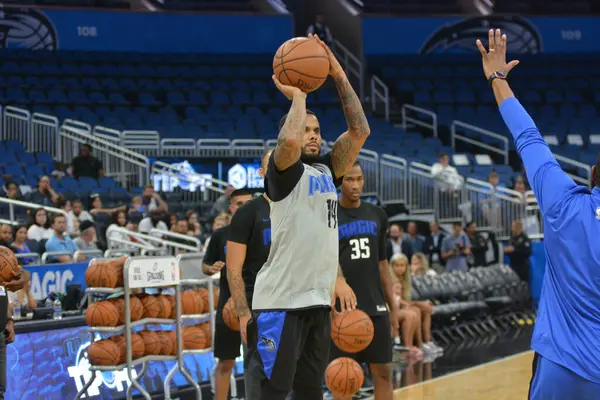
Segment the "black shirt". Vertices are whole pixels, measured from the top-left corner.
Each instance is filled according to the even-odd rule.
[[[204,255],[203,264],[211,265],[218,261],[226,262],[226,246],[230,229],[229,225],[215,231],[211,236],[208,247]],[[216,312],[221,313],[224,305],[231,296],[227,278],[226,267],[223,267],[220,272],[219,291],[219,303]]]
[[[387,259],[386,248],[386,234],[388,227],[388,221],[385,212],[380,208],[362,201],[358,208],[345,208],[338,204],[339,238],[339,251],[340,263],[345,279],[357,296],[358,308],[370,315],[379,315],[387,313],[386,302],[383,291],[380,273],[379,262]]]
[[[523,233],[516,236],[511,236],[510,241],[510,245],[514,247],[514,251],[511,253],[509,255],[511,266],[524,266],[529,265],[529,259],[532,253],[531,242],[529,238]]]
[[[269,253],[271,241],[270,209],[269,202],[262,195],[245,204],[237,210],[231,221],[231,231],[229,240],[236,243],[242,244],[247,246],[246,255],[242,271],[248,304],[251,306],[256,277],[258,273],[267,260]]]
[[[99,179],[99,173],[102,168],[101,162],[96,158],[92,156],[85,157],[81,156],[76,156],[72,161],[73,172],[73,176],[77,179],[81,177],[90,177],[95,179]]]
[[[7,293],[7,289],[3,286],[0,286],[0,332],[2,332],[6,327],[6,325],[8,317],[8,306],[9,302]]]

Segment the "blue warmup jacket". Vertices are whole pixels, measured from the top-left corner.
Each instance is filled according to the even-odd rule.
[[[500,112],[515,140],[517,150],[523,161],[527,175],[540,207],[543,218],[546,267],[537,319],[532,341],[532,348],[542,356],[588,380],[600,384],[600,189],[596,186],[591,192],[587,187],[577,185],[561,168],[531,118],[516,98],[508,98],[500,106]]]

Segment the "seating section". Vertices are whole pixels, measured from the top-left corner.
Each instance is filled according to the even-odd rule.
[[[453,0],[373,0],[362,0],[364,13],[389,14],[409,14],[414,15],[437,14],[460,14],[462,11],[457,0]]]
[[[24,5],[51,6],[82,8],[100,8],[123,9],[131,9],[131,0],[5,0],[3,4],[13,4],[21,6]]]
[[[577,0],[573,1],[555,0],[503,0],[494,2],[494,12],[496,13],[509,15],[513,14],[532,15],[554,15],[558,16],[571,15],[587,15],[600,12],[600,5],[597,1],[589,0]]]
[[[511,74],[511,85],[522,103],[534,119],[542,134],[547,136],[554,152],[590,165],[594,162],[600,149],[599,137],[600,131],[600,67],[598,55],[573,54],[567,57],[556,55],[519,56],[521,63]],[[480,60],[475,56],[445,55],[426,57],[387,57],[386,61],[374,59],[372,64],[380,66],[379,72],[395,95],[403,103],[410,103],[436,112],[440,123],[449,127],[453,120],[459,120],[511,138],[498,112],[493,94],[481,73]],[[499,141],[470,130],[460,130],[463,134],[486,143],[498,145]],[[512,138],[508,142],[514,148]]]
[[[485,334],[499,325],[506,328],[513,322],[517,322],[522,317],[515,314],[530,309],[530,295],[527,283],[520,281],[516,274],[510,267],[500,266],[474,268],[466,272],[447,273],[434,276],[421,276],[413,277],[412,289],[413,301],[424,300],[430,300],[434,305],[434,311],[432,315],[433,333],[437,338],[438,342],[446,344]]]

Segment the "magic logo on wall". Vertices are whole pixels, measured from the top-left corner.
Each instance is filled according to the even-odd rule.
[[[58,37],[57,32],[54,26],[45,14],[36,9],[27,8],[0,7],[0,48],[7,49],[20,49],[43,50],[53,51],[58,49]]]

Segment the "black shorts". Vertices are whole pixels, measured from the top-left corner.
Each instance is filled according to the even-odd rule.
[[[341,350],[332,342],[330,354],[330,361],[340,357],[348,357],[353,359],[360,363],[377,364],[387,364],[392,362],[392,353],[393,343],[391,335],[391,330],[389,314],[372,316],[371,317],[374,329],[374,334],[373,339],[367,348],[360,352],[356,353],[347,353]]]
[[[246,383],[249,387],[249,397],[253,400],[283,400],[293,388],[296,399],[322,399],[323,394],[322,386],[325,370],[328,364],[331,339],[331,318],[329,308],[321,307],[295,311],[255,312],[247,327],[249,360],[246,373]]]
[[[241,336],[240,332],[230,329],[225,323],[220,313],[217,314],[215,321],[214,350],[213,348],[214,356],[220,360],[234,360],[240,356]]]

